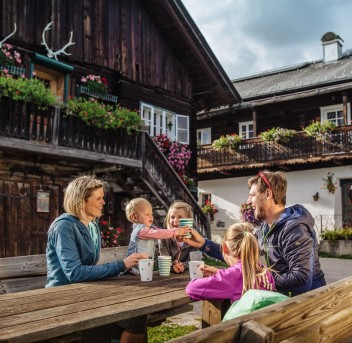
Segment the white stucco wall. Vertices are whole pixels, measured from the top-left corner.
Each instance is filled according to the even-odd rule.
[[[352,166],[342,166],[340,167],[318,169],[285,173],[288,182],[287,199],[287,206],[297,204],[301,204],[307,208],[315,219],[317,234],[322,229],[342,226],[339,222],[334,222],[334,215],[342,215],[342,207],[340,179],[352,179]],[[250,177],[240,177],[238,178],[233,178],[204,181],[199,181],[198,185],[199,193],[212,193],[212,201],[219,210],[215,215],[215,219],[212,225],[212,236],[214,240],[220,241],[225,230],[233,223],[240,220],[240,205],[248,199],[248,190],[247,181]],[[333,194],[329,193],[324,187],[324,182],[321,178],[326,178],[328,172],[334,173],[335,180],[337,183],[337,191]],[[218,220],[226,223],[224,228],[217,227]],[[313,196],[317,191],[319,194],[319,201],[314,201]]]

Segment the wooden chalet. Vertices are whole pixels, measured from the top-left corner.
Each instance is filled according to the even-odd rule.
[[[219,228],[218,221],[223,226],[240,217],[240,204],[246,200],[248,195],[246,184],[247,178],[264,169],[286,171],[289,182],[288,203],[304,203],[317,219],[319,230],[326,228],[352,224],[352,205],[347,195],[352,183],[351,167],[352,163],[352,137],[351,114],[352,80],[352,50],[343,51],[340,37],[329,31],[322,37],[323,59],[263,72],[258,74],[233,80],[233,84],[243,100],[239,103],[203,111],[198,114],[198,177],[201,196],[204,201],[211,198],[218,206],[220,210],[212,229]],[[313,121],[323,122],[332,121],[338,128],[331,133],[329,141],[321,142],[301,131]],[[287,145],[263,141],[259,134],[274,127],[292,129],[298,132]],[[224,149],[216,152],[210,144],[221,136],[236,134],[244,138],[235,151]],[[332,194],[327,192],[324,181],[329,173],[333,173],[337,191]],[[232,184],[232,194],[227,194],[225,190],[228,183]],[[319,194],[316,198],[321,200],[316,200],[311,196]]]
[[[128,243],[130,224],[125,220],[124,206],[129,199],[140,196],[145,197],[153,203],[156,217],[160,222],[166,210],[175,199],[182,199],[193,205],[198,224],[204,234],[210,235],[208,220],[195,199],[159,150],[151,137],[161,133],[167,134],[170,138],[189,145],[196,156],[196,112],[220,106],[230,106],[239,102],[240,97],[180,0],[107,0],[85,1],[52,0],[22,1],[0,0],[0,40],[13,33],[15,23],[17,30],[5,42],[13,45],[23,58],[22,69],[13,72],[31,77],[34,71],[64,103],[68,98],[87,93],[80,83],[82,76],[92,74],[107,78],[109,91],[104,101],[139,110],[146,127],[145,132],[128,134],[124,129],[107,130],[85,125],[78,116],[66,116],[65,108],[59,106],[41,110],[31,103],[21,103],[1,95],[0,111],[0,257],[45,253],[48,226],[62,211],[63,190],[69,181],[80,173],[94,173],[108,178],[111,188],[105,199],[104,218],[111,226],[124,228]],[[196,160],[194,157],[189,166],[188,175],[196,177]],[[66,46],[65,53],[55,54]]]

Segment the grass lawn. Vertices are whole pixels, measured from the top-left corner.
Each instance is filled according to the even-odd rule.
[[[198,329],[193,325],[189,326],[182,326],[175,324],[168,324],[166,325],[162,325],[154,327],[148,327],[148,343],[163,343],[175,338],[182,336],[183,336],[196,330]]]

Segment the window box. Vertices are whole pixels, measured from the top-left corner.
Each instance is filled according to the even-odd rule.
[[[4,69],[8,70],[9,73],[13,75],[19,75],[17,76],[25,75],[25,68],[17,67],[19,66],[9,65],[1,65],[0,67],[0,71],[3,71]]]
[[[81,85],[78,85],[78,92],[77,97],[81,95],[79,94],[84,94],[97,98],[114,103],[116,103],[118,102],[118,98],[117,96],[105,93],[97,92],[93,92],[88,89],[89,88]]]

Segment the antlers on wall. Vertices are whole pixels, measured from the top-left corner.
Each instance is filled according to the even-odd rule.
[[[70,32],[70,37],[69,41],[64,47],[60,49],[55,52],[51,49],[48,46],[46,42],[45,37],[46,31],[52,30],[51,29],[51,25],[52,27],[53,22],[49,22],[44,29],[42,35],[42,40],[41,44],[45,46],[46,50],[48,51],[47,56],[50,58],[54,57],[58,61],[57,56],[61,54],[70,55],[72,54],[66,52],[65,50],[68,46],[73,45],[76,43],[72,42],[73,35],[73,31]]]
[[[14,35],[17,29],[16,23],[14,23],[14,31],[6,37],[1,41],[0,42],[0,50],[2,47],[4,42],[12,36]]]

